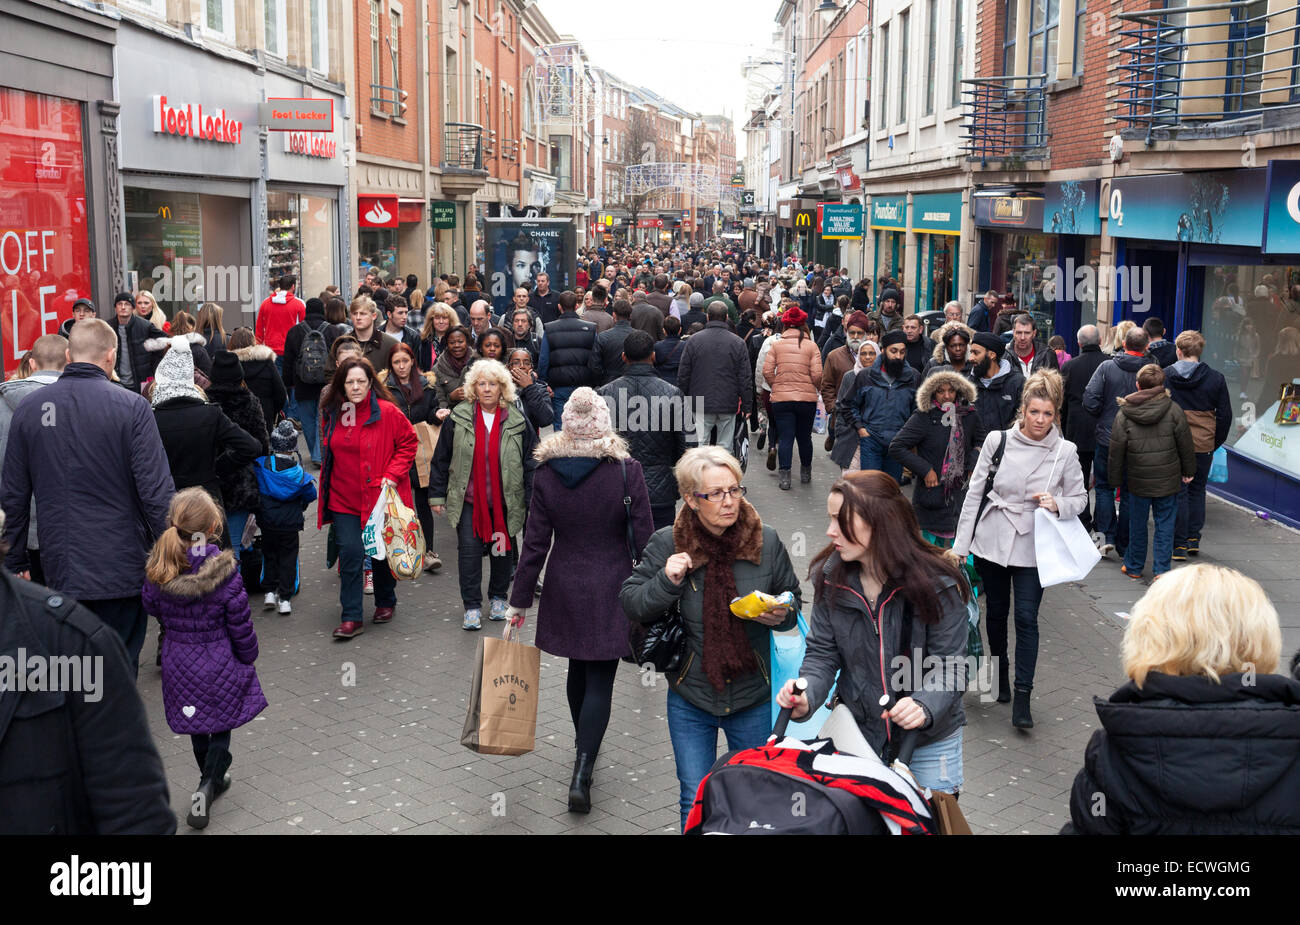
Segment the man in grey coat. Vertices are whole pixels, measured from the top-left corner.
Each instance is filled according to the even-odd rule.
[[[35,341],[30,351],[33,372],[28,378],[11,380],[0,384],[0,466],[3,461],[13,416],[20,403],[37,390],[56,381],[66,364],[67,338],[57,334],[43,335]],[[33,500],[30,512],[31,521],[26,541],[32,581],[44,586],[45,578],[40,562],[35,505]]]
[[[711,431],[717,429],[716,444],[731,452],[734,440],[737,413],[750,415],[753,405],[752,371],[744,341],[730,330],[727,320],[727,306],[721,302],[714,302],[708,308],[705,328],[685,340],[676,383],[688,399],[695,416],[696,446],[708,445]]]

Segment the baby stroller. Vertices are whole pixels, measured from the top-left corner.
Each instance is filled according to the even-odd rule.
[[[906,769],[916,742],[916,732],[906,734],[893,766],[886,766],[863,737],[849,709],[838,704],[814,740],[805,741],[783,738],[792,710],[782,709],[766,746],[727,753],[721,757],[701,783],[683,834],[847,834],[852,835],[941,834],[940,816],[947,818],[956,806],[937,811]]]

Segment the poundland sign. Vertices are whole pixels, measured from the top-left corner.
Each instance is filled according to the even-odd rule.
[[[822,227],[821,238],[826,239],[856,239],[862,236],[862,206],[853,204],[825,204],[822,208]]]
[[[874,229],[906,230],[906,201],[904,197],[873,197],[871,205],[871,214],[870,227]]]

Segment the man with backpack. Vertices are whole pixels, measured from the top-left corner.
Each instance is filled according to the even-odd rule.
[[[319,298],[307,299],[305,320],[293,326],[286,335],[284,353],[284,381],[286,388],[292,390],[302,431],[307,443],[313,466],[318,470],[321,465],[321,449],[319,445],[319,398],[321,390],[328,380],[327,370],[330,346],[339,334],[339,329],[325,321],[323,303]]]

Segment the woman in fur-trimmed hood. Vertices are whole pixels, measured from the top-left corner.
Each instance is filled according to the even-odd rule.
[[[891,442],[889,452],[892,458],[913,472],[917,478],[911,501],[921,529],[942,541],[940,545],[951,545],[970,475],[985,435],[984,425],[975,410],[976,387],[964,376],[945,367],[932,372],[917,389],[917,409]]]
[[[538,614],[536,645],[548,653],[569,659],[567,694],[576,726],[577,752],[569,801],[571,811],[589,811],[591,772],[608,722],[614,678],[620,657],[629,653],[628,620],[618,600],[619,591],[654,529],[641,463],[629,457],[625,440],[613,431],[607,402],[588,387],[578,387],[564,405],[564,429],[542,440],[534,454],[537,463],[522,550],[509,601],[511,625],[520,626],[533,603],[536,582],[544,564],[547,574]]]
[[[939,367],[956,368],[958,372],[968,373],[967,360],[968,348],[974,337],[975,331],[961,321],[949,321],[940,327],[933,337],[935,345],[922,373],[923,379]],[[950,339],[955,334],[958,340],[952,342],[953,349],[960,350],[960,364],[950,349]]]
[[[231,333],[227,347],[238,357],[244,373],[244,381],[249,389],[258,399],[262,406],[264,422],[269,432],[278,422],[280,413],[286,409],[287,393],[280,373],[275,366],[276,355],[270,347],[258,343],[251,329],[242,326]]]

